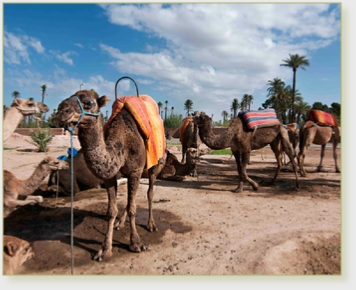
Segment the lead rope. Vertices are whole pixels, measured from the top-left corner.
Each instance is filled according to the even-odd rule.
[[[73,202],[74,198],[73,187],[73,178],[74,172],[73,157],[72,155],[71,162],[70,178],[71,186],[71,275],[73,275],[74,271],[74,234],[73,236],[74,228],[74,223]],[[70,132],[71,156],[73,153],[73,137],[75,130],[79,124],[84,114],[85,115],[86,115],[98,117],[100,113],[95,114],[84,111],[83,107],[82,107],[80,99],[76,96],[74,96],[77,100],[79,104],[81,110],[81,114],[75,126],[73,127],[69,127],[65,128]]]

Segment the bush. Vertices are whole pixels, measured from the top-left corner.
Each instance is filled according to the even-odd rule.
[[[50,130],[48,129],[43,129],[45,130],[31,131],[30,130],[30,135],[33,141],[31,143],[38,147],[38,152],[47,152],[48,150],[48,144],[52,139],[55,136],[50,134]]]

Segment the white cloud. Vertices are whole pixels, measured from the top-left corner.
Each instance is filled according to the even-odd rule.
[[[4,50],[5,56],[4,61],[10,64],[19,64],[23,61],[29,64],[31,64],[29,53],[29,47],[33,48],[37,53],[43,53],[45,50],[40,41],[35,38],[24,35],[16,35],[12,33],[5,31],[4,36]]]
[[[56,58],[62,62],[66,63],[72,66],[73,64],[73,59],[69,57],[71,56],[69,55],[75,55],[78,53],[71,51],[70,51],[63,53],[59,51],[56,51],[50,50],[50,53],[56,57]]]
[[[297,53],[308,56],[308,52],[328,46],[339,36],[340,28],[338,13],[334,12],[328,13],[329,5],[325,4],[253,4],[198,4],[168,5],[154,4],[150,5],[101,5],[111,23],[128,26],[136,30],[146,32],[151,36],[166,40],[167,46],[159,51],[146,44],[147,53],[122,53],[120,49],[103,43],[99,46],[115,60],[111,64],[123,73],[134,74],[159,81],[161,88],[165,88],[178,98],[183,96],[193,98],[203,104],[206,99],[231,99],[236,96],[240,99],[246,93],[251,93],[266,86],[267,80],[277,76],[284,76],[286,69],[278,65],[291,53]],[[288,73],[289,82],[292,74]]]

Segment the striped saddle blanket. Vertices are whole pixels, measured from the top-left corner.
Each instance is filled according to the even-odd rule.
[[[306,120],[307,121],[313,121],[314,123],[318,123],[326,125],[334,126],[338,126],[338,123],[334,115],[331,114],[320,110],[318,110],[314,109],[310,111]]]
[[[271,108],[263,110],[254,110],[238,112],[240,113],[238,115],[242,116],[244,121],[245,121],[248,128],[251,129],[272,126],[277,124],[281,124],[279,120],[277,118],[275,110]]]
[[[112,113],[108,121],[104,126],[104,132],[111,122],[120,111],[125,107],[134,117],[138,126],[145,136],[146,154],[146,170],[157,164],[165,156],[166,142],[164,132],[164,126],[163,121],[160,116],[157,103],[148,95],[140,95],[139,97],[135,96],[127,96],[121,97],[115,100],[112,106]]]

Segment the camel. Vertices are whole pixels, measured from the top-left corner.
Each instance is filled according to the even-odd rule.
[[[4,141],[6,141],[16,129],[21,122],[24,116],[27,116],[39,113],[45,113],[49,111],[49,107],[43,103],[39,102],[36,102],[19,98],[15,98],[12,103],[10,107],[6,111],[4,117],[3,123],[4,133]]]
[[[195,165],[198,159],[196,148],[188,148],[187,153],[186,163],[183,164],[178,161],[176,156],[168,151],[165,165],[157,176],[157,179],[182,182],[185,175],[189,175],[195,168]],[[103,180],[98,178],[90,171],[85,162],[82,150],[79,150],[73,161],[73,193],[75,196],[78,192],[94,188],[99,187],[103,184]],[[69,158],[69,169],[65,170],[51,172],[48,182],[48,191],[58,192],[67,195],[71,195],[70,160]],[[141,178],[149,178],[147,169],[144,169]]]
[[[224,149],[230,147],[232,151],[236,161],[239,178],[238,186],[233,192],[243,192],[243,181],[247,180],[256,192],[259,186],[255,181],[248,177],[246,169],[250,156],[250,151],[260,149],[269,144],[275,155],[277,162],[277,169],[274,177],[271,182],[272,185],[275,181],[282,167],[281,153],[284,149],[292,163],[293,168],[296,180],[296,189],[299,190],[299,185],[297,173],[297,166],[295,160],[294,162],[292,147],[289,141],[287,132],[281,124],[266,127],[262,127],[255,130],[248,129],[244,121],[242,116],[238,115],[238,117],[234,118],[225,132],[218,135],[214,134],[211,127],[212,120],[208,115],[195,112],[194,115],[194,121],[198,127],[199,135],[203,143],[212,149],[217,150]]]
[[[34,204],[43,202],[43,196],[32,196],[33,193],[38,187],[41,183],[51,172],[51,170],[55,170],[68,169],[68,163],[57,159],[51,156],[47,156],[39,163],[35,170],[29,178],[25,180],[21,180],[17,179],[13,173],[7,170],[4,170],[4,206],[11,208],[19,206],[23,206],[29,204],[33,205]],[[25,200],[20,200],[21,197],[25,197]]]
[[[34,250],[30,243],[14,236],[4,235],[3,238],[3,270],[5,275],[13,275],[18,273],[23,263],[30,259],[34,257]]]
[[[305,154],[307,149],[312,143],[317,145],[321,145],[320,163],[317,167],[317,172],[322,172],[322,166],[323,160],[325,153],[325,148],[327,143],[331,140],[333,148],[333,155],[335,167],[335,172],[340,174],[340,171],[337,162],[337,146],[340,140],[340,126],[335,126],[323,125],[310,120],[302,126],[300,133],[299,151],[298,158],[301,176],[304,177],[307,175],[304,166]]]
[[[81,89],[60,103],[57,112],[57,120],[61,123],[78,127],[78,137],[81,144],[86,165],[96,177],[103,180],[108,194],[108,226],[104,241],[98,252],[94,255],[93,259],[100,262],[112,256],[112,249],[113,229],[118,226],[116,219],[118,212],[116,201],[117,193],[117,176],[121,174],[127,177],[127,202],[126,209],[130,222],[130,240],[129,249],[134,252],[140,252],[146,249],[137,232],[136,225],[136,205],[135,200],[142,173],[146,165],[146,152],[144,136],[132,114],[124,106],[104,130],[103,125],[103,116],[99,109],[108,103],[109,98],[105,96],[99,97],[96,92]],[[153,187],[157,176],[164,166],[165,160],[161,159],[158,163],[148,168],[149,180],[149,187],[147,193],[149,213],[147,228],[150,232],[158,230],[153,217],[152,212]]]

